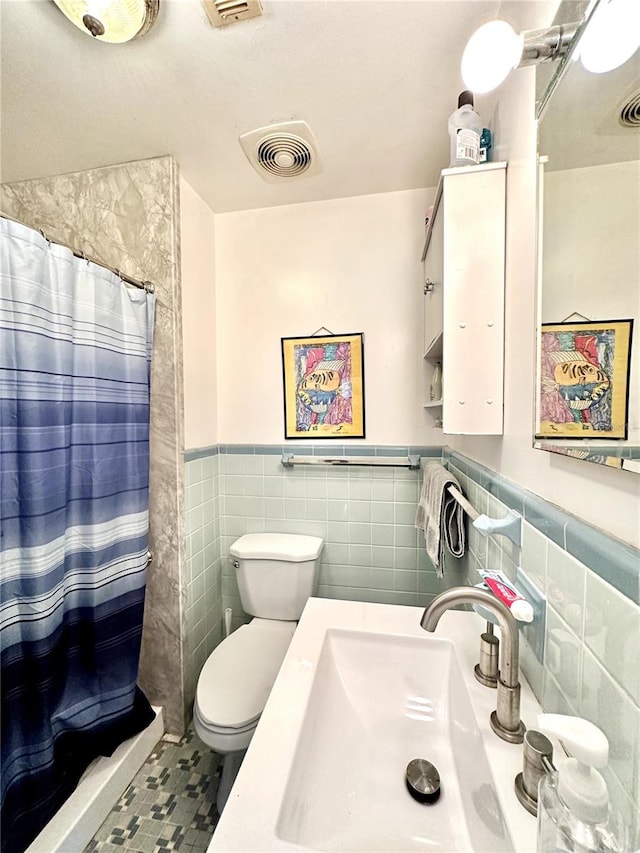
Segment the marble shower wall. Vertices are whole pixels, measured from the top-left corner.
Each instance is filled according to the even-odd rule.
[[[184,505],[182,350],[181,294],[178,224],[179,220],[178,167],[169,156],[70,174],[0,186],[0,209],[9,216],[42,231],[51,239],[62,242],[134,277],[155,282],[157,298],[151,392],[150,543],[154,562],[149,566],[139,681],[151,703],[164,706],[167,731],[182,733],[185,723],[182,625],[184,606],[184,585],[181,580],[185,550]]]

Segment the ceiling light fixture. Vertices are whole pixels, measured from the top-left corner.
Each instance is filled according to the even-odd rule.
[[[558,60],[567,54],[578,27],[578,23],[559,25],[544,29],[524,31],[517,35],[511,25],[504,21],[496,20],[481,26],[471,37],[464,51],[461,68],[464,83],[471,90],[479,94],[491,91],[501,84],[514,68]]]
[[[573,47],[578,32],[580,38],[572,57],[580,58],[584,67],[595,74],[615,69],[631,58],[640,46],[640,0],[592,0],[582,21],[578,21],[537,30],[526,30],[517,35],[508,22],[496,20],[483,25],[471,36],[464,50],[461,67],[462,77],[466,87],[479,95],[491,91],[501,84],[513,69],[563,59]]]
[[[157,18],[160,0],[52,0],[62,13],[77,27],[98,40],[110,43],[123,43],[146,34]]]
[[[585,69],[593,73],[605,73],[620,66],[633,56],[640,46],[640,3],[636,0],[604,0],[595,9],[578,44],[579,57]]]

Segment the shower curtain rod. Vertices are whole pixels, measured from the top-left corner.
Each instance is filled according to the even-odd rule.
[[[42,229],[36,229],[18,220],[0,212],[0,217],[32,229],[38,231],[45,240],[49,243],[53,243],[71,251],[75,257],[82,259],[106,269],[118,276],[123,282],[137,288],[142,289],[149,293],[154,293],[155,289],[155,285],[149,281],[142,281],[127,275],[120,270],[109,265],[95,258],[75,249],[60,241],[49,238]]]

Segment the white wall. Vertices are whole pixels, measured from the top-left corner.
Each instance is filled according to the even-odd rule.
[[[216,215],[216,269],[219,403],[218,436],[220,443],[279,444],[284,442],[281,337],[310,335],[323,325],[335,333],[364,332],[366,442],[374,444],[442,444],[442,432],[433,430],[421,405],[426,398],[422,360],[422,291],[420,255],[424,238],[424,213],[433,196],[433,190],[414,190]]]
[[[216,215],[216,265],[219,390],[218,441],[225,443],[280,443],[284,440],[280,337],[310,334],[323,324],[335,332],[365,331],[367,442],[378,444],[437,444],[443,441],[420,406],[426,392],[421,349],[422,325],[420,255],[423,238],[421,220],[433,194],[431,190],[394,193]],[[640,476],[537,450],[532,447],[535,364],[536,164],[535,69],[518,69],[503,86],[492,125],[495,132],[495,159],[508,159],[506,303],[505,426],[504,437],[446,437],[452,446],[540,496],[629,543],[640,546]],[[557,0],[543,0],[535,4],[504,3],[504,13],[517,29],[544,26],[552,20]]]
[[[216,415],[217,373],[215,339],[216,335],[215,280],[215,217],[211,210],[184,179],[180,176],[180,205],[183,349],[185,449],[190,449],[211,446],[217,443]]]
[[[640,476],[533,449],[532,438],[535,360],[536,166],[536,131],[534,117],[534,69],[520,69],[504,84],[498,106],[496,139],[498,143],[497,157],[508,160],[507,187],[506,327],[505,398],[505,429],[503,438],[451,438],[450,444],[463,453],[490,467],[526,488],[594,525],[636,546],[640,546]]]
[[[638,247],[640,231],[640,160],[567,170],[547,172],[544,177],[544,244],[542,322],[558,323],[575,311],[595,320],[635,319],[635,333],[633,342],[629,386],[628,438],[625,444],[640,446],[640,349],[638,324],[640,320],[640,273]],[[610,441],[611,446],[621,446],[623,442]]]
[[[542,322],[559,322],[575,310],[594,319],[619,319],[640,316],[640,275],[637,237],[640,233],[640,160],[559,171],[546,171],[544,177],[544,248]]]

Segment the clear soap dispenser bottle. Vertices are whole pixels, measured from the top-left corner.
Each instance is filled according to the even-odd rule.
[[[577,717],[555,714],[540,714],[538,718],[538,730],[558,738],[572,755],[559,766],[557,771],[545,774],[540,781],[538,800],[538,822],[537,853],[623,853],[625,848],[623,824],[611,811],[606,783],[597,768],[606,767],[608,760],[608,741],[603,732],[589,721]]]

